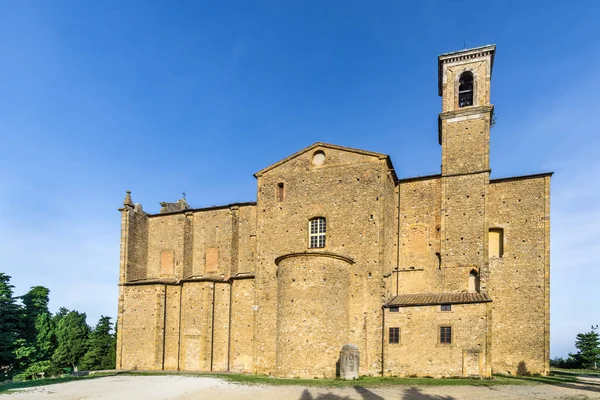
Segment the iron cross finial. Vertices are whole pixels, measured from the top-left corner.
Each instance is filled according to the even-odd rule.
[[[185,191],[182,192],[183,198],[185,201],[186,199],[186,195]]]

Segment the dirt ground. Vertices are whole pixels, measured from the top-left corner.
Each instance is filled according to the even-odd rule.
[[[435,386],[409,387],[405,386],[370,388],[358,386],[343,388],[323,388],[296,386],[252,386],[229,383],[216,378],[181,376],[113,376],[89,380],[85,380],[12,391],[6,398],[12,400],[54,399],[67,400],[162,400],[166,399],[189,400],[207,399],[216,400],[245,399],[275,400],[286,399],[309,400],[379,400],[383,399],[406,400],[458,400],[475,399],[479,400],[496,399],[558,399],[571,400],[600,399],[600,384],[596,380],[584,383],[568,383],[557,385],[503,385],[488,387],[464,386]]]

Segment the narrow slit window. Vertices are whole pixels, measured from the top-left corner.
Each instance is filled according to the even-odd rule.
[[[444,326],[440,327],[440,343],[443,344],[451,344],[452,342],[452,327],[448,326]]]
[[[389,310],[391,312],[399,312],[399,307],[390,307]]]
[[[459,79],[459,106],[460,108],[473,105],[473,74],[470,72],[463,72]]]
[[[326,244],[326,219],[322,217],[317,217],[309,221],[309,248],[324,248]]]
[[[503,254],[503,248],[504,238],[503,229],[499,228],[493,228],[489,230],[489,257],[491,258],[493,257],[502,258]]]
[[[390,327],[389,330],[389,344],[396,344],[400,343],[400,328],[398,327]]]
[[[281,182],[277,184],[277,199],[280,203],[281,202],[284,200],[284,184],[285,183]]]

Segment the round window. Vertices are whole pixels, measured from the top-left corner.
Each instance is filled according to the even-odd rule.
[[[326,157],[325,158],[325,153],[322,151],[317,151],[313,154],[313,158],[312,161],[315,166],[320,166],[324,164]]]

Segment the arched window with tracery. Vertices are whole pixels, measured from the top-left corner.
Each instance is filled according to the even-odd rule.
[[[315,217],[309,221],[309,248],[324,248],[326,244],[326,219],[323,217]]]
[[[461,73],[459,80],[459,88],[458,92],[459,98],[459,106],[460,108],[473,105],[474,95],[474,83],[473,74],[468,71]]]

